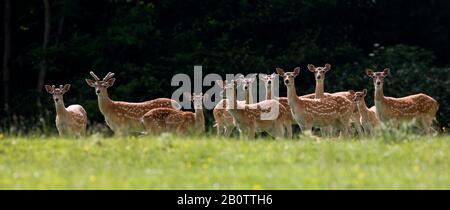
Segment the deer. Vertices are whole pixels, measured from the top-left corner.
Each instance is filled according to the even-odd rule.
[[[66,108],[64,104],[63,97],[64,94],[69,91],[71,84],[65,84],[64,86],[62,85],[58,88],[55,87],[55,85],[46,85],[44,86],[47,92],[52,95],[54,102],[56,110],[56,126],[60,137],[72,136],[79,137],[85,136],[86,132],[87,118],[87,114],[85,110],[82,106],[77,104],[71,105]]]
[[[310,72],[314,73],[315,79],[315,93],[313,94],[305,95],[304,97],[319,99],[322,98],[332,95],[337,96],[343,96],[352,101],[355,93],[355,91],[351,90],[332,93],[328,93],[324,92],[324,84],[326,73],[331,70],[331,65],[327,63],[322,67],[316,67],[312,64],[308,64],[307,68]],[[352,110],[353,110],[351,119],[354,124],[355,127],[358,134],[358,135],[362,135],[362,132],[361,125],[359,122],[360,117],[357,109],[356,104],[352,103]],[[330,131],[330,128],[327,129]]]
[[[369,109],[366,104],[365,101],[365,97],[367,94],[367,89],[363,89],[363,90],[354,94],[354,98],[353,99],[357,106],[357,108],[361,117],[360,116],[360,121],[359,121],[362,126],[364,130],[365,135],[369,135],[373,134],[374,129],[378,127],[380,123],[380,122],[377,116],[375,107],[373,107]]]
[[[256,80],[256,74],[251,74],[250,77],[246,78],[242,75],[239,78],[239,79],[242,84],[244,91],[245,104],[252,104],[254,103],[253,92],[253,84]]]
[[[287,95],[288,103],[291,109],[294,119],[300,127],[307,135],[311,135],[311,130],[313,126],[320,127],[326,127],[331,126],[339,128],[342,135],[347,136],[350,124],[350,119],[352,112],[352,102],[345,97],[341,96],[331,96],[319,99],[314,99],[299,97],[296,92],[295,79],[300,73],[300,67],[296,67],[292,72],[286,72],[280,68],[276,68],[276,72],[283,78],[285,86],[287,87]]]
[[[229,112],[226,109],[227,106],[226,91],[224,87],[227,85],[227,81],[217,80],[216,83],[222,90],[221,94],[223,98],[216,105],[213,110],[213,115],[215,120],[215,124],[212,126],[217,128],[217,136],[223,135],[228,138],[231,134],[235,126],[234,125],[233,118]]]
[[[266,100],[252,104],[246,104],[238,103],[237,98],[237,80],[232,80],[230,84],[227,84],[225,88],[226,92],[227,106],[227,110],[233,117],[235,125],[238,129],[243,139],[245,135],[249,139],[255,138],[256,132],[266,132],[277,139],[284,137],[284,128],[283,124],[287,113],[285,107],[275,100]]]
[[[377,116],[381,122],[385,123],[391,121],[395,124],[416,120],[422,125],[425,133],[430,134],[432,131],[432,124],[438,110],[439,106],[438,102],[428,95],[421,93],[400,98],[386,97],[383,90],[384,78],[390,74],[390,68],[386,68],[381,72],[375,72],[371,69],[366,69],[366,75],[373,79],[373,84],[375,88],[374,97],[375,105]]]
[[[205,119],[203,111],[203,99],[208,97],[208,95],[196,94],[191,95],[184,93],[185,97],[190,101],[193,101],[194,107],[195,112],[183,111],[175,109],[167,108],[156,108],[151,110],[145,114],[142,118],[142,122],[147,132],[151,134],[156,135],[160,134],[164,132],[170,132],[180,134],[199,134],[205,132]]]
[[[127,135],[133,132],[139,132],[143,131],[141,120],[142,116],[149,111],[156,108],[163,108],[161,107],[176,109],[181,109],[180,104],[174,100],[167,98],[158,98],[153,100],[137,103],[119,101],[115,101],[110,98],[107,90],[114,85],[115,80],[114,73],[109,72],[102,80],[91,71],[90,74],[95,80],[87,79],[85,80],[88,85],[94,88],[98,98],[98,104],[100,111],[105,118],[106,123],[115,134],[122,136]]]
[[[290,106],[289,106],[287,97],[276,97],[273,95],[276,91],[275,88],[275,80],[278,79],[276,73],[274,73],[270,75],[264,74],[260,74],[260,79],[264,82],[266,93],[266,100],[270,100],[274,99],[276,100],[286,108],[287,112],[285,125],[286,131],[286,137],[288,138],[292,138],[293,134],[292,129],[292,125],[296,122],[293,120],[292,113]]]

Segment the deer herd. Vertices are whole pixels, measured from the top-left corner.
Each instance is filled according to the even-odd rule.
[[[218,136],[230,137],[235,127],[242,138],[254,139],[257,133],[264,132],[277,139],[293,137],[293,125],[298,125],[304,134],[311,135],[312,127],[320,129],[322,135],[337,136],[346,136],[353,135],[353,130],[360,136],[372,135],[380,124],[390,122],[396,127],[401,123],[411,121],[417,122],[425,134],[433,133],[432,124],[439,106],[436,100],[429,96],[422,93],[399,98],[384,96],[383,89],[384,78],[389,75],[389,68],[377,73],[367,68],[366,75],[373,79],[374,88],[374,106],[369,108],[365,103],[366,89],[358,92],[351,90],[333,93],[326,93],[324,87],[325,75],[331,68],[330,63],[320,68],[310,64],[306,68],[315,75],[315,93],[300,96],[296,92],[295,79],[300,73],[300,66],[289,72],[277,67],[275,74],[259,74],[259,78],[263,83],[265,90],[265,99],[255,103],[252,93],[253,84],[257,79],[257,74],[253,74],[246,77],[242,76],[232,80],[219,80],[215,82],[222,90],[223,99],[218,102],[213,110],[216,131]],[[163,98],[137,103],[114,101],[108,95],[108,88],[114,85],[115,80],[114,73],[109,73],[101,80],[92,70],[90,74],[94,80],[86,79],[86,83],[95,90],[97,96],[99,109],[105,118],[106,123],[116,135],[128,135],[134,132],[144,132],[151,135],[158,135],[165,132],[170,132],[183,135],[200,134],[206,132],[203,102],[208,95],[185,93],[184,97],[193,102],[194,112],[182,111],[179,103],[173,99]],[[86,135],[87,115],[83,107],[79,105],[71,105],[66,108],[62,96],[69,90],[70,84],[58,87],[45,85],[46,92],[52,94],[56,110],[56,126],[60,136],[73,136],[80,137]],[[287,88],[287,97],[279,97],[275,95],[279,77]],[[238,100],[237,91],[242,86],[245,100]]]

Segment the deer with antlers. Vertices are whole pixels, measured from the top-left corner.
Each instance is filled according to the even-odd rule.
[[[366,74],[373,79],[373,83],[375,88],[374,98],[377,116],[381,122],[393,121],[395,123],[407,121],[411,121],[415,119],[422,125],[426,133],[431,133],[432,129],[432,123],[435,118],[439,105],[435,99],[423,93],[412,95],[400,98],[388,97],[384,96],[383,88],[384,78],[389,75],[390,69],[386,68],[381,72],[375,72],[370,69],[366,69]]]
[[[353,99],[357,106],[360,116],[360,123],[362,126],[366,135],[368,135],[372,134],[374,129],[379,126],[379,120],[376,113],[375,107],[373,107],[369,109],[366,104],[364,99],[367,94],[367,89],[362,90],[364,91],[357,92],[354,94],[354,98]]]
[[[45,85],[45,88],[48,93],[52,95],[55,104],[56,112],[56,121],[55,119],[57,129],[60,136],[73,136],[80,137],[84,136],[86,132],[87,118],[87,114],[85,110],[82,106],[77,104],[68,106],[66,109],[63,99],[63,95],[69,90],[71,84],[65,84],[67,85],[62,85],[58,88],[55,87],[55,85]]]
[[[151,134],[155,135],[165,132],[170,132],[180,134],[199,134],[205,132],[205,120],[203,112],[203,99],[208,97],[207,95],[197,94],[193,93],[192,98],[190,94],[185,94],[185,96],[188,100],[193,101],[194,107],[195,112],[184,111],[168,108],[159,108],[153,109],[146,113],[142,118],[142,122],[147,132]]]
[[[277,97],[273,95],[276,91],[276,87],[275,85],[278,78],[276,73],[274,73],[270,75],[264,74],[260,74],[260,79],[264,82],[266,94],[266,100],[270,100],[274,99],[276,100],[286,108],[287,112],[285,125],[286,131],[286,137],[291,138],[292,138],[293,135],[292,130],[292,125],[296,123],[295,122],[293,118],[291,109],[288,103],[288,101],[287,97]]]
[[[316,93],[303,96],[303,97],[312,98],[318,99],[326,97],[331,95],[336,96],[343,96],[347,98],[348,100],[353,101],[353,96],[354,98],[355,91],[352,90],[332,93],[328,93],[324,92],[324,84],[326,73],[331,70],[331,65],[329,64],[325,64],[325,66],[321,67],[316,67],[312,64],[308,64],[307,68],[310,72],[314,73],[316,84],[315,88],[315,92]],[[360,122],[360,117],[356,104],[352,103],[352,114],[351,121],[353,122],[358,134],[362,136],[362,130]]]
[[[266,132],[270,135],[276,138],[282,138],[284,135],[284,125],[286,114],[286,109],[280,103],[275,100],[267,100],[252,104],[242,104],[237,101],[237,80],[233,80],[225,87],[226,93],[226,97],[228,101],[226,110],[233,116],[235,126],[239,129],[242,139],[245,135],[249,139],[254,139],[256,132]]]
[[[300,73],[300,67],[296,67],[293,72],[286,72],[280,68],[276,69],[277,73],[284,79],[284,84],[286,85],[288,94],[288,103],[290,107],[294,118],[301,128],[308,133],[309,135],[313,126],[320,127],[326,127],[331,126],[339,128],[343,135],[348,135],[348,133],[352,111],[352,102],[345,97],[341,96],[331,96],[319,99],[314,99],[299,97],[297,96],[294,80]]]
[[[86,83],[90,86],[94,88],[98,98],[99,109],[104,116],[107,124],[117,135],[126,135],[132,132],[141,132],[143,128],[141,123],[141,119],[144,114],[153,109],[165,107],[165,108],[180,109],[181,107],[175,100],[164,98],[160,98],[148,101],[137,103],[124,102],[111,100],[108,94],[107,89],[115,83],[114,73],[109,72],[102,80],[91,71],[90,73],[94,80],[86,79]]]

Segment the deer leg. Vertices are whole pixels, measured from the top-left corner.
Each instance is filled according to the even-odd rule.
[[[362,125],[358,122],[360,121],[354,120],[354,125],[359,136],[365,135],[364,134],[362,129]]]
[[[226,137],[230,137],[233,130],[234,126],[225,126],[224,128],[225,132],[224,130],[224,136]]]
[[[285,134],[286,138],[292,139],[291,138],[293,137],[292,128],[292,123],[290,122],[286,122],[285,126],[286,128],[286,134],[285,132],[286,136]]]
[[[313,136],[312,133],[312,123],[305,123],[304,128],[305,129],[302,129],[303,134],[309,136]]]

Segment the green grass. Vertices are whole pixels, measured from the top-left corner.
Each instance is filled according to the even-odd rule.
[[[267,139],[248,141],[232,139],[217,139],[213,138],[183,139],[170,136],[121,139],[115,138],[103,138],[94,136],[83,140],[52,138],[0,137],[0,189],[450,189],[450,136],[432,137],[411,137],[406,139],[390,140],[382,136],[375,139],[353,140],[342,140],[302,138],[295,140],[278,141]]]

